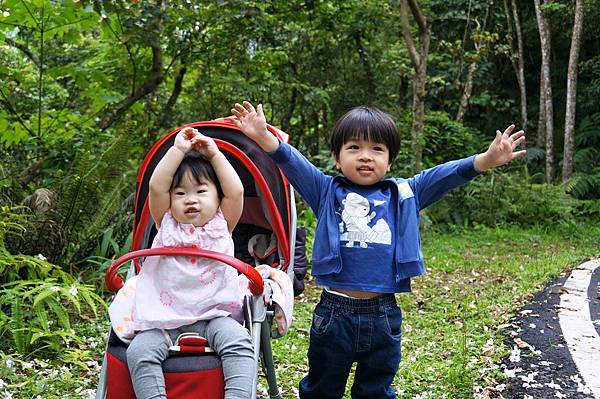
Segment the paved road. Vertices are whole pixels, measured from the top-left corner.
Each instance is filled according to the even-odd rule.
[[[533,297],[530,304],[519,310],[508,326],[506,344],[513,348],[510,356],[502,362],[502,368],[507,376],[506,387],[500,394],[505,399],[540,399],[544,398],[593,399],[600,399],[600,259],[595,259],[586,262],[552,282],[544,290]]]

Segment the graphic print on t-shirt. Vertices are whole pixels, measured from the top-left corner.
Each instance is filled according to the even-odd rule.
[[[340,231],[340,241],[347,241],[346,247],[353,247],[355,242],[358,242],[361,248],[367,248],[369,243],[375,243],[391,245],[391,240],[392,236],[388,223],[382,218],[378,219],[374,224],[370,224],[376,215],[375,211],[370,212],[371,206],[367,198],[350,191],[342,202],[341,217],[342,221],[339,225]],[[385,201],[374,200],[374,206],[379,206],[385,204]]]

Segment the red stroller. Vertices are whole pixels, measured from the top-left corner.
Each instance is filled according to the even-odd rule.
[[[247,277],[252,295],[245,299],[245,325],[252,335],[256,362],[260,359],[266,376],[270,399],[281,398],[277,385],[270,339],[275,334],[271,328],[273,313],[270,307],[270,293],[261,276],[251,265],[265,263],[283,270],[294,282],[294,256],[296,240],[296,224],[295,203],[293,189],[271,159],[251,140],[241,133],[229,119],[220,119],[212,121],[192,123],[173,130],[154,145],[142,163],[137,178],[137,182],[132,251],[115,261],[108,269],[106,275],[106,285],[110,291],[117,292],[123,285],[123,279],[118,275],[119,267],[125,264],[129,265],[127,279],[138,273],[146,256],[169,255],[200,256],[218,260],[236,269]],[[155,167],[166,152],[173,144],[176,133],[187,125],[196,128],[206,135],[212,137],[238,173],[244,185],[244,209],[239,222],[232,235],[235,243],[235,258],[222,254],[195,248],[161,248],[149,249],[156,232],[149,210],[147,200],[150,178]],[[208,399],[224,398],[223,374],[219,357],[204,348],[206,343],[181,337],[178,348],[186,356],[171,356],[162,364],[168,398],[179,399],[203,398]],[[126,346],[111,329],[102,367],[96,399],[135,399],[126,361]],[[248,241],[257,235],[264,235],[263,242],[272,243],[263,252],[248,250]],[[288,135],[269,125],[269,131],[283,141],[288,141]],[[256,375],[253,381],[256,389],[257,379]]]

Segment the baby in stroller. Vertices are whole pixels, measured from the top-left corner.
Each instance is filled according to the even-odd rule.
[[[221,358],[225,380],[225,398],[250,398],[256,366],[252,340],[247,329],[230,315],[240,314],[244,292],[240,288],[236,271],[217,261],[191,257],[149,257],[137,278],[130,279],[116,297],[109,310],[114,331],[127,339],[127,329],[136,331],[127,350],[127,362],[137,398],[166,398],[165,385],[161,365],[168,355],[173,341],[182,333],[197,333],[207,339],[212,348]],[[177,133],[174,144],[160,161],[150,179],[149,204],[150,212],[158,228],[152,247],[181,246],[195,246],[233,256],[233,242],[231,234],[241,215],[243,206],[243,186],[235,170],[220,151],[212,138],[203,135],[195,129],[188,127]],[[131,317],[121,317],[130,311]]]

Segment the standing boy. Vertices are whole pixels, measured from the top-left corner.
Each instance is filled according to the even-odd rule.
[[[271,156],[295,188],[306,201],[318,218],[312,257],[312,272],[318,284],[324,287],[321,298],[314,311],[308,354],[309,372],[300,382],[299,390],[300,398],[326,399],[343,397],[348,376],[353,363],[357,363],[351,398],[396,398],[391,385],[400,363],[402,315],[393,293],[410,291],[410,278],[425,273],[419,234],[419,211],[443,197],[448,191],[469,181],[485,170],[505,164],[525,154],[525,150],[514,151],[525,139],[523,130],[513,134],[514,125],[509,126],[502,134],[499,130],[486,152],[443,164],[424,171],[409,179],[384,178],[399,151],[400,137],[392,117],[376,108],[363,106],[352,109],[338,120],[332,132],[331,153],[342,176],[329,176],[320,171],[292,146],[281,142],[267,130],[262,104],[255,109],[248,101],[232,109],[237,127]]]

